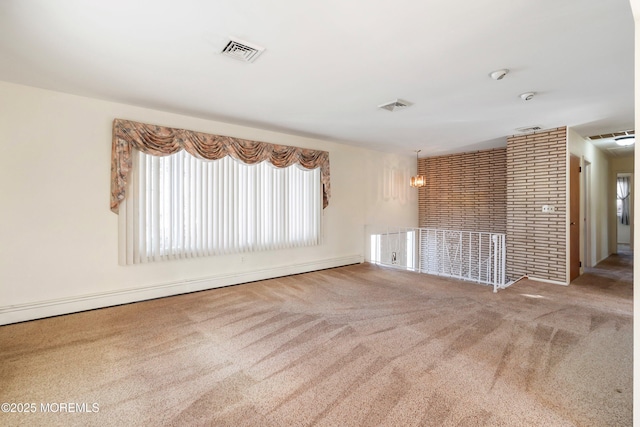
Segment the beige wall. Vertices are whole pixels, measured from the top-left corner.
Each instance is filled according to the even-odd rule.
[[[415,170],[415,160],[410,156],[389,155],[317,139],[305,138],[115,103],[0,82],[0,193],[3,199],[0,227],[0,324],[114,304],[249,281],[361,261],[364,249],[364,225],[368,220],[411,226],[417,226],[417,200],[408,193],[404,198],[384,196],[379,167],[390,165],[402,173],[411,175]],[[323,214],[323,242],[320,246],[297,249],[172,261],[131,266],[118,266],[117,215],[109,210],[111,127],[114,117],[274,143],[321,149],[330,151],[332,190],[330,204]]]
[[[374,151],[364,151],[363,156],[365,171],[364,176],[356,179],[362,182],[367,209],[366,210],[365,223],[370,225],[393,226],[408,226],[415,227],[418,223],[418,211],[417,207],[418,197],[417,190],[409,186],[411,176],[416,175],[416,160],[414,156],[404,156],[393,154],[382,155]]]
[[[610,175],[610,162],[605,153],[583,138],[572,129],[568,129],[569,152],[581,158],[582,169],[581,180],[581,218],[587,219],[588,225],[584,221],[580,223],[581,231],[581,260],[583,260],[583,266],[594,266],[615,251],[615,192],[612,192],[612,185],[615,187]],[[589,190],[589,196],[585,192]]]
[[[609,227],[610,238],[609,241],[609,251],[614,254],[617,249],[617,241],[618,231],[624,233],[628,233],[627,237],[632,249],[634,246],[634,238],[633,234],[635,229],[634,218],[635,187],[633,179],[631,183],[630,218],[630,222],[629,226],[624,226],[618,223],[615,208],[615,201],[613,200],[617,194],[616,182],[618,174],[633,174],[634,170],[634,155],[624,157],[614,157],[610,159],[610,175],[609,177],[610,183],[609,187],[611,196],[610,209],[609,214],[611,219]],[[620,227],[620,231],[615,229]]]

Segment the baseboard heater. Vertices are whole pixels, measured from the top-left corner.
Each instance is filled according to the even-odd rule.
[[[0,325],[3,325],[96,309],[138,302],[153,299],[253,282],[355,264],[363,263],[363,255],[354,255],[342,257],[239,273],[213,276],[165,283],[148,286],[82,295],[65,298],[14,305],[0,307]]]

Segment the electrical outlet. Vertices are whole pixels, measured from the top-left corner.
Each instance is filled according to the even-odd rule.
[[[397,257],[396,252],[392,252],[392,256],[391,258],[392,264],[396,264],[397,262]]]
[[[555,206],[549,205],[543,205],[542,208],[542,212],[545,213],[551,213],[555,212]]]

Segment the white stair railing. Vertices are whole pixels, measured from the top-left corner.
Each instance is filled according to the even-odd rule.
[[[455,278],[494,286],[494,292],[507,286],[505,282],[506,248],[505,235],[500,233],[479,232],[423,228],[367,226],[365,234],[366,238],[366,251],[365,260],[372,263],[424,273]]]

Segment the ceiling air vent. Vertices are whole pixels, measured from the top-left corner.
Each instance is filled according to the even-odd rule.
[[[517,128],[516,131],[520,133],[534,133],[543,129],[541,126],[529,126],[531,127],[527,127]]]
[[[635,131],[633,130],[628,130],[626,131],[621,131],[604,134],[588,136],[587,139],[592,140],[610,139],[614,139],[619,137],[623,137],[635,135]]]
[[[399,99],[395,99],[397,100],[387,103],[378,106],[378,108],[384,109],[389,111],[393,111],[403,109],[408,107],[412,105],[410,102]]]
[[[254,62],[261,53],[265,50],[263,47],[257,46],[241,40],[233,38],[230,38],[230,40],[224,48],[221,53],[222,54],[229,57],[246,62]]]

